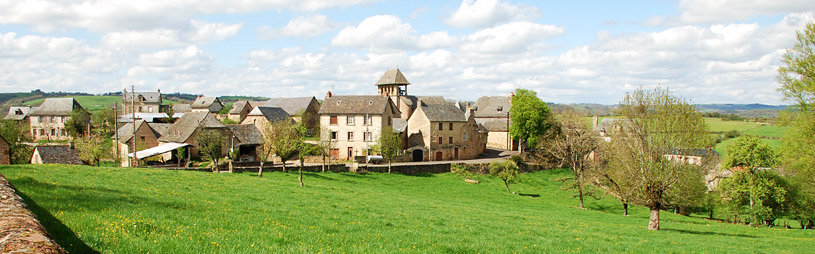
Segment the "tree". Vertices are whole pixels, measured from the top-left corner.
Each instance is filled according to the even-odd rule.
[[[99,166],[102,159],[108,158],[112,157],[111,151],[104,143],[104,138],[99,134],[93,134],[88,134],[80,138],[75,139],[75,144],[81,159],[89,163],[89,164]]]
[[[722,164],[724,168],[737,168],[742,169],[731,179],[727,179],[722,186],[722,196],[726,203],[730,204],[731,210],[736,214],[746,214],[750,216],[749,220],[751,224],[763,223],[778,217],[779,207],[771,205],[770,203],[784,202],[786,190],[778,189],[786,187],[786,182],[782,183],[775,180],[781,176],[763,172],[770,170],[776,163],[776,154],[768,145],[755,136],[747,135],[738,138],[726,148],[727,156]],[[765,200],[769,198],[773,200]]]
[[[634,185],[631,177],[625,171],[605,166],[607,167],[597,167],[595,170],[588,172],[589,179],[592,179],[594,185],[600,187],[606,193],[614,197],[620,201],[623,207],[624,212],[623,216],[629,216],[628,208],[634,194]],[[608,152],[609,144],[602,144],[595,154],[595,157],[599,157],[601,161],[606,160],[604,153]]]
[[[219,160],[223,152],[225,145],[224,143],[226,138],[220,131],[212,129],[203,129],[197,138],[197,141],[200,153],[206,158],[211,161],[211,169],[214,173],[218,166]]]
[[[314,145],[304,142],[300,142],[300,146],[298,150],[298,157],[300,164],[298,170],[300,187],[304,186],[302,170],[303,168],[305,157],[318,154],[318,147]],[[305,134],[307,130],[303,125],[302,128],[303,134]]]
[[[24,134],[28,132],[28,125],[8,119],[0,120],[0,134],[9,144],[9,156],[11,164],[25,164],[29,162],[33,150],[33,148],[23,143],[31,141]]]
[[[178,163],[177,167],[180,168],[183,160],[186,156],[186,152],[187,152],[185,147],[181,147],[177,149],[176,148],[176,152],[177,162]]]
[[[538,98],[536,92],[523,89],[516,89],[515,94],[511,100],[510,119],[512,123],[509,130],[512,138],[527,143],[529,147],[537,147],[538,142],[540,137],[542,137],[550,126],[549,120],[551,111],[547,104]]]
[[[114,131],[114,124],[116,120],[116,114],[113,109],[114,108],[108,107],[104,107],[92,115],[93,122],[99,126],[103,135],[111,135]]]
[[[262,139],[262,143],[260,147],[259,160],[260,160],[259,167],[258,177],[262,177],[264,163],[268,160],[274,150],[273,145],[274,140],[272,139],[273,133],[272,125],[265,121],[261,127]]]
[[[509,188],[509,183],[515,180],[519,175],[520,171],[517,165],[513,161],[507,160],[503,160],[490,163],[489,168],[491,176],[497,177],[503,181],[509,194],[511,192]]]
[[[689,180],[679,176],[682,170],[702,170],[701,166],[690,166],[680,161],[673,161],[665,155],[669,152],[688,153],[709,143],[708,127],[698,110],[691,104],[674,96],[667,90],[657,88],[653,90],[638,89],[632,93],[627,93],[619,107],[619,113],[624,118],[618,121],[617,130],[610,132],[611,141],[608,148],[608,171],[614,171],[613,175],[625,177],[626,185],[630,190],[630,201],[648,207],[650,211],[649,230],[659,230],[659,212],[667,203],[666,197],[683,181]]]
[[[570,166],[573,172],[574,186],[577,190],[577,195],[579,198],[579,207],[583,209],[584,184],[585,172],[593,166],[593,158],[592,154],[599,147],[600,141],[595,133],[586,124],[575,111],[564,111],[561,115],[557,116],[557,120],[552,128],[550,128],[552,139],[544,145],[544,151],[561,162],[562,164]]]
[[[270,142],[272,150],[276,156],[281,159],[283,166],[283,172],[286,173],[286,162],[296,156],[301,147],[302,137],[299,125],[296,125],[287,120],[283,120],[273,123],[271,129],[273,130],[271,134],[268,138]]]
[[[382,129],[381,134],[378,140],[377,146],[380,153],[388,162],[388,173],[391,174],[391,166],[393,158],[396,156],[401,149],[402,142],[399,136],[391,127],[386,127]]]
[[[782,140],[781,163],[796,190],[794,205],[792,211],[804,229],[815,224],[815,180],[815,152],[815,127],[815,68],[811,68],[815,63],[815,23],[808,23],[802,31],[796,32],[797,41],[793,48],[788,50],[781,60],[783,66],[779,68],[776,79],[782,86],[778,89],[784,94],[784,99],[794,105],[793,110],[781,115],[785,123],[791,127]]]
[[[323,164],[322,167],[322,172],[326,172],[326,167],[327,165],[330,172],[331,155],[331,151],[335,148],[336,144],[336,140],[329,137],[331,136],[325,136],[320,139],[318,152],[322,157]],[[321,128],[318,134],[321,135],[330,135],[330,131],[326,128],[322,127]],[[326,158],[328,158],[328,163],[326,166]]]
[[[68,134],[72,137],[76,138],[80,137],[84,135],[88,127],[90,120],[90,114],[86,111],[82,109],[74,109],[69,116],[69,117],[65,123],[65,127]]]

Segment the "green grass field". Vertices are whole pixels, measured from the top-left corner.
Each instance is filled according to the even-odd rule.
[[[96,112],[106,107],[110,107],[114,103],[120,103],[123,97],[119,96],[68,96],[65,98],[73,97],[81,106],[87,110],[92,113]],[[38,99],[21,103],[24,105],[30,105],[35,106],[41,104],[45,99]],[[163,99],[161,104],[168,105],[176,102],[167,99]]]
[[[393,252],[496,253],[500,252],[551,253],[579,252],[598,253],[619,252],[728,253],[741,252],[804,253],[809,251],[815,239],[815,231],[777,228],[756,228],[676,215],[663,211],[660,231],[647,231],[648,210],[633,206],[630,217],[624,217],[619,203],[612,199],[587,199],[587,209],[576,209],[577,200],[561,189],[564,183],[554,180],[567,176],[570,172],[561,170],[523,174],[519,183],[511,185],[512,190],[524,195],[508,194],[499,180],[486,176],[477,176],[481,184],[465,184],[462,177],[450,173],[416,176],[395,174],[309,173],[305,175],[306,188],[298,186],[297,174],[267,173],[261,179],[251,173],[231,174],[160,170],[51,165],[41,166],[22,165],[18,166],[0,166],[0,171],[16,188],[58,243],[72,253],[102,252],[109,253],[312,253],[334,252],[369,253]]]

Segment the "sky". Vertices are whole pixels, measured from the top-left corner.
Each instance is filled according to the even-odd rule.
[[[103,93],[136,87],[137,91],[183,92],[209,96],[238,95],[273,97],[315,96],[322,99],[330,89],[335,94],[376,94],[375,82],[389,69],[399,68],[410,82],[409,95],[439,95],[460,100],[475,100],[480,96],[505,95],[518,88],[533,90],[546,102],[616,104],[633,89],[662,87],[694,103],[785,104],[775,77],[782,55],[795,44],[795,32],[803,29],[806,23],[815,21],[815,1],[803,0],[549,1],[466,0],[462,1],[291,0],[139,0],[78,0],[56,1],[30,0],[0,0],[0,92],[24,92],[32,90]]]

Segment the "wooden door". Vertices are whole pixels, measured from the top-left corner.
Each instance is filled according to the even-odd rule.
[[[442,152],[438,151],[440,152],[436,152],[436,157],[435,155],[436,159],[434,160],[438,161],[441,161],[442,159]]]
[[[459,152],[458,148],[454,148],[454,159],[457,160],[459,159]]]
[[[354,159],[353,154],[353,147],[348,147],[347,149],[348,159],[352,160]]]

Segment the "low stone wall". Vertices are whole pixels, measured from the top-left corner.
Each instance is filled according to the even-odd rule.
[[[0,253],[66,253],[57,243],[52,240],[45,229],[36,218],[36,217],[28,208],[22,199],[16,193],[12,185],[0,173]]]
[[[408,165],[393,165],[390,172],[395,173],[412,175],[425,174],[433,174],[450,172],[450,163],[445,163],[441,164],[430,164]],[[388,168],[387,164],[383,165],[362,165],[358,168],[357,172],[363,173],[368,172],[375,172],[386,173],[388,172]]]

